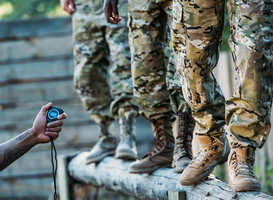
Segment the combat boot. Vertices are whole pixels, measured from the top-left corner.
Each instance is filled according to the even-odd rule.
[[[261,186],[258,180],[253,171],[253,168],[255,160],[255,148],[251,147],[233,147],[230,154],[228,163],[229,165],[229,179],[230,177],[229,184],[233,191],[237,192],[248,191],[260,191],[261,187]]]
[[[86,164],[102,161],[101,160],[104,158],[108,156],[113,155],[115,154],[115,150],[117,146],[117,141],[115,137],[110,135],[110,134],[108,131],[108,125],[110,124],[104,123],[99,123],[101,131],[99,138],[99,140],[94,146],[86,158]]]
[[[147,153],[143,156],[141,160],[131,163],[129,167],[129,172],[132,173],[147,173],[152,172],[161,167],[171,167],[172,162],[174,145],[174,141],[172,129],[172,122],[169,120],[161,118],[161,119],[150,121],[152,122],[152,126],[155,138],[156,138],[156,146],[152,151]]]
[[[175,141],[174,160],[173,159],[175,172],[181,173],[188,165],[191,161],[193,157],[192,148],[192,143],[193,133],[195,125],[195,122],[191,114],[184,112],[178,112],[177,115],[178,119],[177,124],[177,129],[178,133]]]
[[[137,158],[137,152],[135,140],[136,140],[135,131],[134,132],[135,126],[134,127],[136,119],[136,118],[132,116],[129,116],[128,120],[124,115],[123,117],[121,117],[119,121],[120,127],[120,141],[116,150],[116,152],[115,157],[118,159],[125,159],[136,160]]]
[[[200,149],[198,153],[197,152],[197,157],[193,158],[193,159],[183,172],[180,177],[180,181],[181,185],[192,185],[200,182],[210,175],[214,168],[217,164],[222,164],[226,162],[230,151],[230,148],[227,140],[225,134],[220,135],[222,136],[217,136],[197,135],[200,146]]]

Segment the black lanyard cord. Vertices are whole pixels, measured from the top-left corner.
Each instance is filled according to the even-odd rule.
[[[53,139],[54,138],[50,137],[51,143],[51,158],[53,173],[54,189],[54,200],[57,200],[57,196],[56,181],[56,176],[58,164],[57,161],[57,152],[54,144]],[[55,168],[53,157],[54,157],[53,154],[53,149],[55,154],[55,160],[56,166]]]

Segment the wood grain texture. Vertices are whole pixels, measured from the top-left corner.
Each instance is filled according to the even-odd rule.
[[[180,174],[174,172],[174,170],[169,168],[162,168],[157,170],[151,174],[130,174],[128,171],[130,161],[124,161],[111,157],[107,157],[97,165],[93,164],[85,165],[85,159],[88,153],[87,152],[83,152],[71,160],[68,165],[69,173],[75,180],[82,181],[87,184],[91,184],[95,186],[103,186],[109,189],[128,195],[147,200],[168,200],[167,193],[168,189],[178,189],[186,191],[187,199],[190,200],[210,200],[214,199],[231,200],[235,199],[240,200],[248,200],[252,199],[259,200],[266,200],[273,199],[273,197],[259,192],[234,193],[227,184],[218,180],[211,174],[208,179],[195,186],[180,186],[179,179]]]
[[[45,78],[51,78],[73,76],[74,66],[74,61],[72,56],[71,56],[67,59],[62,58],[51,60],[35,60],[27,62],[23,62],[10,64],[5,64],[1,65],[0,81],[0,85],[4,85],[5,82],[11,82],[11,83],[17,80],[29,80]]]
[[[72,30],[71,24],[71,20],[70,16],[65,18],[51,19],[47,19],[23,20],[13,21],[1,22],[0,25],[0,40],[15,40],[32,37],[38,37],[51,36],[58,35],[71,34]]]
[[[34,37],[22,40],[10,41],[2,41],[0,47],[0,60],[2,61],[6,61],[24,59],[35,59],[44,57],[57,56],[72,55],[72,35],[70,34],[68,35],[59,35],[50,37],[46,37],[38,38]]]

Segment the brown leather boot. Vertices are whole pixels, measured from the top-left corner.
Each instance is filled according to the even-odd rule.
[[[156,146],[152,151],[147,153],[143,156],[141,160],[131,163],[129,167],[129,172],[132,173],[147,173],[152,172],[157,169],[161,167],[171,167],[173,155],[174,141],[172,129],[172,124],[171,120],[163,119],[164,118],[152,121],[152,126],[155,138],[156,138]]]
[[[232,149],[229,156],[229,179],[230,177],[229,184],[233,191],[237,192],[248,191],[260,191],[261,187],[261,186],[258,180],[253,171],[253,168],[255,160],[255,148],[251,147],[232,147]]]
[[[136,137],[134,131],[135,127],[134,127],[136,119],[135,117],[131,116],[128,117],[128,119],[124,116],[122,117],[121,117],[119,121],[120,127],[120,141],[116,150],[116,152],[115,157],[118,159],[126,159],[135,160],[137,159],[137,155],[136,142],[135,144]]]
[[[98,142],[97,142],[91,150],[86,158],[86,164],[97,162],[101,161],[101,160],[107,156],[113,155],[115,154],[115,150],[117,146],[117,141],[115,137],[110,135],[110,134],[108,131],[108,127],[110,123],[111,122],[107,123],[100,123],[100,134]]]
[[[175,172],[181,173],[188,165],[191,161],[193,156],[192,149],[192,141],[193,133],[195,125],[195,122],[191,114],[184,112],[178,112],[177,115],[178,119],[177,124],[178,128],[177,126],[178,133],[175,141],[174,160],[174,166]]]
[[[197,156],[191,162],[186,168],[183,172],[180,177],[180,181],[181,185],[192,185],[198,183],[203,180],[213,171],[214,167],[218,164],[222,164],[226,162],[230,151],[230,148],[227,140],[225,134],[222,135],[217,137],[202,135],[198,135],[198,139],[200,144],[200,149]]]

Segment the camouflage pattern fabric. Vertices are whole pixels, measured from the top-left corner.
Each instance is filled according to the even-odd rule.
[[[213,74],[213,69],[216,65],[219,57],[219,49],[221,41],[221,35],[223,27],[224,13],[224,0],[198,0],[192,1],[174,0],[173,7],[173,25],[172,29],[173,33],[172,37],[173,43],[173,47],[178,57],[177,61],[178,72],[181,78],[183,94],[186,100],[191,107],[193,116],[200,127],[197,134],[201,134],[213,136],[218,136],[224,133],[225,117],[225,100],[220,88]]]
[[[189,107],[184,100],[181,90],[181,86],[177,77],[176,68],[174,64],[174,53],[169,49],[170,34],[168,30],[172,21],[172,0],[129,0],[129,5],[130,17],[129,22],[130,40],[132,59],[132,71],[134,90],[134,94],[141,107],[140,112],[147,120],[154,120],[162,118],[173,118],[173,113],[179,111],[188,111]],[[167,87],[166,80],[168,84]]]
[[[103,10],[103,1],[99,0],[75,0],[76,10],[72,17],[75,64],[74,81],[75,87],[77,92],[80,96],[87,110],[91,114],[91,119],[98,123],[105,121],[113,120],[113,117],[120,117],[127,113],[137,115],[138,106],[133,96],[133,88],[131,75],[130,58],[130,51],[128,41],[128,29],[127,24],[128,5],[126,0],[120,0],[119,14],[123,18],[118,26],[107,23]]]
[[[230,0],[228,3],[228,10],[231,27],[230,45],[232,52],[236,69],[235,90],[234,97],[227,101],[226,112],[226,120],[229,130],[233,137],[232,145],[249,146],[257,147],[261,148],[267,140],[271,125],[270,121],[271,113],[272,91],[273,72],[272,68],[273,48],[273,0],[250,0],[246,1],[240,0]]]

